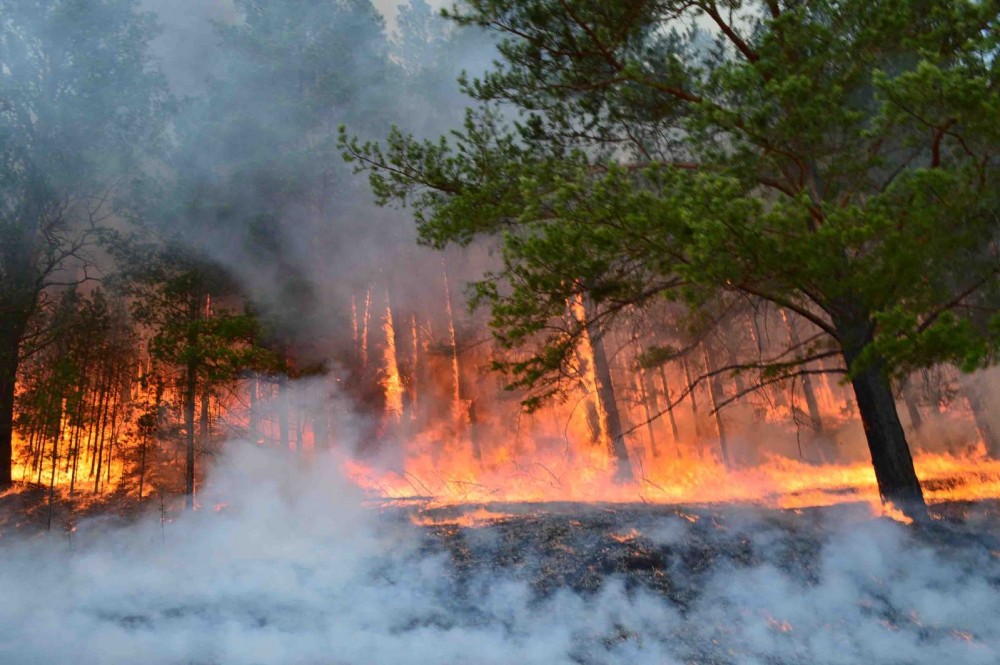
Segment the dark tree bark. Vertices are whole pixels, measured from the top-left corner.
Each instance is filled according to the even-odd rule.
[[[834,321],[847,367],[853,370],[851,380],[871,456],[880,494],[884,501],[890,501],[915,520],[926,520],[928,516],[922,490],[915,471],[911,454],[899,416],[891,384],[880,359],[868,357],[862,369],[854,366],[864,349],[872,343],[874,326],[869,317],[848,310],[848,315]]]
[[[0,298],[0,491],[12,485],[14,407],[16,382],[19,367],[21,341],[27,328],[31,309],[18,304],[14,299]]]

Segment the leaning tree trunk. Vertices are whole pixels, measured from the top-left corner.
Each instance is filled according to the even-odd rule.
[[[921,487],[915,471],[911,454],[899,416],[891,383],[880,358],[867,358],[864,367],[856,370],[855,364],[862,351],[872,343],[872,325],[868,316],[855,316],[849,319],[835,322],[846,364],[852,371],[851,381],[871,456],[880,494],[883,500],[892,502],[912,518],[922,520],[927,519],[927,511]]]

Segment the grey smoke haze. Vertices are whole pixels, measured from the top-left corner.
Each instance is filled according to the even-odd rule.
[[[384,61],[361,52],[370,45],[361,40],[347,45],[329,64],[351,92],[329,99],[318,138],[321,146],[305,174],[330,173],[324,182],[306,184],[301,196],[285,204],[262,251],[250,242],[255,215],[260,212],[252,203],[221,225],[207,225],[196,219],[179,219],[187,244],[232,270],[257,304],[295,326],[299,337],[309,339],[344,338],[351,296],[370,285],[380,288],[391,282],[408,284],[439,277],[439,255],[415,248],[415,227],[408,213],[375,208],[365,177],[352,175],[335,148],[322,146],[322,140],[332,140],[337,125],[344,122],[351,132],[374,138],[384,137],[393,123],[421,135],[437,135],[460,123],[464,102],[455,80],[463,70],[475,74],[486,69],[494,51],[487,38],[461,38],[447,46],[446,57],[429,50],[403,50],[396,19],[401,3],[384,1],[373,4],[388,19],[381,37],[371,36],[373,49],[388,49]],[[272,88],[260,73],[269,69],[292,72],[313,66],[314,53],[283,53],[284,60],[236,56],[221,46],[218,26],[236,25],[242,21],[240,4],[231,0],[144,0],[142,7],[157,14],[163,31],[151,46],[175,92],[192,110],[178,122],[199,123],[199,116],[242,116],[248,128],[259,127],[277,134],[295,126],[297,108],[282,103],[281,91]],[[264,145],[268,137],[252,130],[224,137],[208,129],[184,169],[210,184],[218,175],[216,164],[236,147]],[[442,2],[416,3],[433,26],[448,26],[433,13]],[[228,87],[234,108],[218,108],[211,95]],[[364,14],[363,3],[340,3],[345,20]],[[410,287],[405,295],[419,311],[421,295]],[[302,11],[299,3],[288,3],[289,16]],[[252,164],[250,168],[267,173],[269,165]],[[274,169],[281,169],[281,155],[275,155]],[[290,305],[290,291],[303,299]],[[419,82],[414,77],[414,66],[421,70]],[[407,74],[396,65],[406,61]]]
[[[205,509],[162,525],[155,514],[131,526],[110,528],[98,521],[81,523],[71,542],[63,536],[0,546],[0,585],[6,597],[0,607],[0,662],[23,665],[80,664],[218,665],[275,664],[399,665],[480,664],[666,664],[697,662],[749,664],[994,664],[1000,656],[1000,561],[983,546],[934,548],[897,524],[844,511],[805,533],[783,531],[770,516],[729,507],[727,534],[719,531],[719,543],[738,543],[753,553],[745,566],[725,557],[686,562],[676,557],[667,575],[705,575],[698,594],[684,607],[610,576],[598,592],[582,594],[564,588],[542,595],[525,576],[488,568],[464,574],[432,537],[394,514],[365,504],[362,493],[340,475],[337,457],[322,457],[307,465],[296,457],[259,449],[246,442],[232,442],[199,498]],[[714,529],[665,515],[644,531],[658,546],[680,548]],[[472,547],[495,547],[486,533],[468,540]],[[818,539],[821,551],[810,555],[803,535]],[[582,546],[573,554],[585,560],[596,553]],[[801,559],[812,556],[816,563],[802,570]],[[339,428],[345,435],[353,425],[346,419]]]

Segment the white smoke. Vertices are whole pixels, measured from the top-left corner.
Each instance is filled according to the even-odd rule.
[[[436,537],[393,512],[365,504],[365,496],[340,475],[335,454],[304,463],[300,458],[235,441],[199,497],[203,510],[164,523],[155,513],[127,527],[84,522],[70,541],[62,536],[6,544],[0,552],[0,663],[24,665],[71,663],[82,665],[406,664],[717,663],[996,663],[1000,654],[1000,558],[972,540],[965,547],[917,536],[899,524],[824,513],[796,516],[724,510],[725,532],[712,544],[717,524],[706,515],[696,524],[672,515],[646,518],[641,530],[654,546],[678,552],[695,540],[718,548],[746,548],[752,555],[670,559],[662,574],[695,590],[688,603],[679,603],[611,576],[596,593],[578,593],[566,588],[542,595],[523,571],[483,565],[463,574]],[[488,560],[497,538],[485,532],[466,541]],[[583,539],[572,557],[592,558],[600,544]]]

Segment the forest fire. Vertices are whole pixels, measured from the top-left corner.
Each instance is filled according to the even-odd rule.
[[[322,0],[0,0],[0,640],[0,663],[104,665],[760,665],[996,665],[1000,660],[1000,124],[1000,18],[995,4],[966,0],[885,1]]]
[[[645,475],[635,482],[620,482],[605,460],[575,457],[570,461],[560,455],[517,459],[503,452],[480,465],[467,454],[464,459],[460,451],[445,449],[435,461],[435,455],[407,461],[405,471],[379,471],[353,460],[344,464],[348,476],[375,496],[387,499],[421,500],[432,506],[461,503],[572,502],[687,504],[745,503],[787,509],[826,506],[840,503],[861,502],[870,503],[877,515],[883,510],[871,463],[813,464],[778,456],[750,468],[729,470],[713,459],[677,459],[641,467]],[[940,503],[1000,499],[1000,461],[987,459],[984,455],[965,457],[929,453],[916,456],[915,463],[928,503]]]
[[[360,444],[341,438],[326,397],[308,407],[291,393],[296,387],[280,377],[256,376],[239,380],[225,390],[207,388],[197,396],[196,444],[205,453],[234,438],[310,456],[330,449],[344,459],[344,473],[374,498],[420,502],[424,505],[581,502],[680,505],[740,503],[788,510],[857,502],[869,504],[876,515],[895,511],[883,506],[849,392],[833,378],[766,385],[747,395],[746,379],[695,381],[697,373],[709,374],[719,354],[745,353],[746,340],[700,352],[651,370],[636,368],[637,340],[615,330],[595,343],[586,330],[572,365],[567,395],[526,413],[484,369],[495,349],[454,317],[447,269],[440,284],[438,318],[423,319],[395,305],[389,288],[368,288],[351,300],[352,386],[376,415]],[[22,418],[24,437],[15,439],[15,477],[88,502],[88,497],[115,491],[138,497],[178,486],[181,473],[184,389],[164,379],[151,359],[132,344],[139,371],[120,370],[112,391],[81,389],[73,412],[63,404],[61,421],[33,420],[30,409]],[[925,377],[920,402],[912,391],[901,393],[916,440],[915,466],[929,504],[1000,498],[1000,461],[989,456],[981,404],[962,398],[952,370]],[[570,320],[583,321],[582,302],[566,307]],[[796,330],[787,314],[776,321],[787,330]]]

